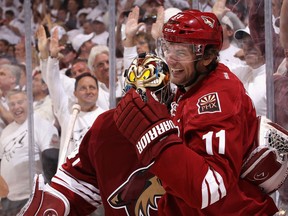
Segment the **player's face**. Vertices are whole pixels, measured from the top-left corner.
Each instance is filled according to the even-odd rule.
[[[170,79],[172,83],[179,85],[184,85],[191,80],[191,78],[195,72],[194,68],[193,63],[195,60],[195,56],[192,51],[190,46],[188,46],[184,44],[169,43],[165,50],[164,49],[164,54],[168,65],[170,69],[171,77]]]
[[[28,112],[28,103],[27,96],[23,93],[17,93],[8,97],[8,103],[9,109],[13,116],[16,123],[20,124],[24,123],[27,118]]]
[[[76,97],[78,100],[78,102],[81,107],[94,106],[98,97],[98,90],[97,85],[94,79],[90,77],[83,77],[80,81],[79,79],[78,85],[74,93]]]

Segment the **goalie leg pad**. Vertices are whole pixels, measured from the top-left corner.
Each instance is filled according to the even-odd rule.
[[[66,216],[69,214],[70,210],[70,206],[69,202],[65,196],[64,195],[47,184],[48,185],[44,185],[44,179],[42,175],[41,175],[34,177],[34,187],[32,195],[27,203],[22,209],[18,215],[19,216],[32,216],[30,215],[39,216],[48,216],[52,215],[59,216]]]

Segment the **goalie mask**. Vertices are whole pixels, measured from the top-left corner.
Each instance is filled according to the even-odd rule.
[[[152,93],[155,99],[156,99],[161,103],[167,104],[171,97],[170,90],[169,80],[170,74],[168,66],[165,61],[161,58],[153,54],[142,53],[137,57],[133,60],[129,68],[125,72],[125,85],[124,92],[127,92],[130,88],[134,88],[145,97],[145,92],[148,88]]]

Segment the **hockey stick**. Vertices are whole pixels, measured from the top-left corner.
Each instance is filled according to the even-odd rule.
[[[60,149],[58,164],[58,168],[64,163],[69,146],[71,140],[71,136],[73,131],[75,122],[78,114],[79,113],[81,108],[79,104],[74,104],[72,107],[72,115],[69,122],[66,135],[63,146]]]

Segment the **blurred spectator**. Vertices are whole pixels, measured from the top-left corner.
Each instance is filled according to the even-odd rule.
[[[107,45],[108,43],[109,32],[106,29],[105,23],[104,22],[103,17],[98,17],[92,21],[92,25],[95,35],[92,39],[92,41],[94,44],[101,45]]]
[[[21,74],[21,70],[18,66],[14,65],[6,64],[2,64],[4,65],[0,65],[0,88],[2,92],[2,97],[6,97],[7,92],[14,89],[18,88],[19,90],[19,82]]]
[[[72,43],[73,48],[76,52],[77,54],[77,58],[85,59],[89,59],[88,58],[90,51],[95,44],[94,43],[92,40],[94,33],[89,33],[91,34],[79,34],[73,38]]]
[[[4,64],[0,66],[0,108],[1,112],[0,117],[0,134],[4,127],[12,121],[13,121],[13,117],[12,116],[8,110],[8,104],[6,98],[8,92],[14,89],[19,89],[19,82],[21,73],[21,69],[17,66],[9,64]]]
[[[16,60],[20,63],[24,63],[25,65],[26,60],[25,55],[26,57],[25,48],[25,41],[24,36],[23,39],[22,37],[20,41],[19,39],[19,41],[15,46],[15,56]]]
[[[249,2],[247,1],[229,0],[227,0],[226,3],[226,7],[230,9],[233,13],[237,15],[237,16],[242,22],[246,27],[248,24],[248,7],[246,2]]]
[[[155,48],[156,50],[155,44],[156,46],[155,40],[150,36],[152,35],[145,33],[147,32],[140,32],[136,34],[134,38],[136,46],[137,52],[138,54],[143,53],[155,53]]]
[[[90,68],[89,70],[88,64],[86,59],[82,59],[78,58],[80,59],[74,59],[76,60],[72,63],[71,70],[71,77],[74,78],[75,78],[84,73],[90,73]]]
[[[80,29],[84,27],[83,26],[86,20],[87,20],[86,18],[89,13],[89,11],[90,13],[92,9],[90,8],[84,8],[80,9],[77,13],[77,29],[78,29],[82,30]]]
[[[9,109],[14,117],[14,121],[7,126],[2,132],[0,139],[1,174],[7,183],[9,188],[9,192],[6,198],[1,198],[2,210],[1,215],[6,216],[15,215],[24,205],[28,199],[31,193],[30,186],[30,174],[29,169],[30,165],[29,160],[28,124],[27,118],[28,116],[28,99],[25,92],[15,90],[9,92],[7,95]],[[51,178],[56,173],[59,148],[59,141],[57,129],[52,124],[36,115],[34,117],[34,137],[35,145],[34,152],[35,161],[34,172],[38,174],[43,173],[47,181],[50,182]]]
[[[265,33],[265,27],[268,28],[265,25],[264,1],[265,0],[255,0],[253,1],[249,1],[249,25],[251,33],[251,36],[253,40],[257,45],[260,49],[263,55],[265,55],[265,40],[266,42]],[[281,46],[280,42],[279,35],[272,31],[272,38],[266,39],[272,42],[273,46],[272,55],[273,53],[273,71],[276,71],[278,67],[282,61],[284,57],[283,47]]]
[[[4,39],[0,39],[0,56],[7,55],[8,53],[9,45],[10,45],[8,41]]]
[[[77,53],[74,49],[71,43],[67,43],[64,48],[59,52],[62,54],[62,58],[59,59],[59,61],[60,69],[65,71],[66,70],[71,67],[72,62],[77,58]]]
[[[4,20],[3,18],[0,22],[0,30],[1,34],[0,38],[6,39],[10,44],[14,44],[18,43],[22,35],[23,37],[24,33],[24,26],[17,18],[12,10],[6,10],[4,16]]]
[[[262,52],[260,47],[254,43],[250,34],[249,28],[248,27],[244,29],[240,29],[235,32],[235,38],[241,42],[242,47],[244,54],[244,58],[246,63],[251,69],[248,75],[247,80],[242,80],[245,87],[255,106],[257,116],[258,115],[267,116],[267,108],[266,85],[266,70],[265,57]],[[235,72],[235,70],[232,71]]]
[[[48,88],[42,77],[41,70],[40,72],[39,70],[34,73],[33,78],[32,84],[33,102],[33,106],[34,112],[43,118],[52,123],[54,123],[55,119],[52,107],[52,102],[50,97]]]
[[[67,7],[67,11],[68,11],[66,19],[65,26],[68,31],[77,28],[77,16],[78,10],[82,7],[81,2],[82,4],[82,1],[72,0],[68,0]]]
[[[80,28],[81,32],[81,33],[88,34],[92,33],[94,32],[93,25],[91,20],[85,20],[83,24],[81,30]]]
[[[88,67],[89,67],[92,74],[97,78],[98,82],[99,91],[98,96],[97,105],[103,109],[107,111],[110,107],[109,96],[110,95],[109,88],[109,50],[107,46],[101,45],[97,45],[92,48],[88,60]],[[118,77],[116,76],[117,72],[115,70],[115,75],[117,78],[116,83],[115,81],[116,98],[121,98],[122,96],[123,83],[121,80],[122,76]]]
[[[220,56],[220,62],[224,64],[230,68],[230,70],[240,64],[244,64],[245,63],[234,55],[240,50],[239,46],[238,48],[234,42],[233,44],[234,36],[234,26],[232,22],[228,16],[223,16],[221,20],[221,22],[223,30],[223,43],[221,51],[219,52]]]
[[[99,0],[91,0],[89,1],[89,5],[92,9],[91,12],[87,15],[86,19],[89,20],[93,20],[98,17],[101,16],[108,10],[106,1],[104,1],[104,2],[100,0],[99,2]],[[100,2],[101,1],[102,4],[100,4]]]

